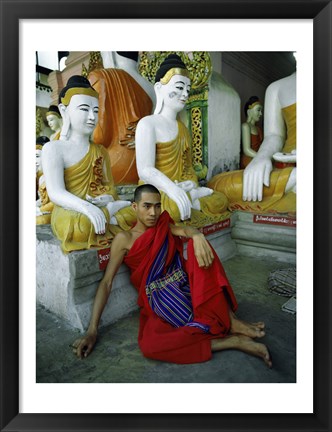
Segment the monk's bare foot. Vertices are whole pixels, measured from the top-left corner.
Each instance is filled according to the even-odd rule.
[[[231,334],[239,334],[247,336],[251,338],[260,338],[265,336],[265,324],[262,322],[254,323],[250,323],[240,320],[232,313],[230,313],[231,326],[230,331]]]
[[[248,336],[238,334],[236,335],[232,335],[222,339],[212,339],[211,344],[212,351],[217,351],[229,349],[234,349],[239,350],[248,354],[261,358],[270,369],[272,367],[272,363],[270,355],[268,349],[264,344],[256,342]]]
[[[264,330],[265,328],[265,323],[263,322],[258,322],[256,323],[252,323],[252,325],[256,326],[261,329]]]
[[[270,368],[272,367],[272,363],[269,352],[267,348],[264,344],[256,342],[249,337],[242,335],[237,335],[240,339],[239,344],[240,344],[238,349],[249,354],[262,358],[267,366]]]

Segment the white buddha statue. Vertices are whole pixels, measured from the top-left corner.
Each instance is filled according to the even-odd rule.
[[[246,120],[241,126],[241,136],[242,150],[240,162],[240,167],[245,168],[257,154],[263,139],[263,133],[261,127],[257,125],[259,121],[263,114],[263,105],[257,96],[251,96],[245,104],[244,111],[246,116]]]
[[[263,198],[263,185],[269,188],[270,182],[270,175],[273,168],[272,162],[274,153],[278,161],[281,157],[277,153],[293,153],[293,157],[289,154],[291,163],[295,163],[296,159],[294,151],[296,148],[296,72],[289,76],[273,83],[266,89],[265,101],[264,140],[255,158],[247,168],[244,173],[243,190],[243,199],[249,201],[261,201]],[[285,192],[291,191],[295,192],[296,182],[296,168],[293,167],[286,185]]]
[[[141,182],[152,184],[162,192],[162,209],[168,211],[175,222],[187,221],[196,226],[203,226],[226,218],[227,200],[223,193],[215,193],[209,188],[199,186],[197,177],[193,168],[191,148],[191,141],[188,129],[177,118],[178,114],[184,108],[189,95],[191,82],[188,71],[179,56],[172,54],[166,58],[157,72],[154,87],[156,94],[157,102],[154,114],[145,117],[138,122],[136,133],[136,157],[138,174]]]
[[[54,133],[50,135],[50,141],[52,141],[59,140],[61,132],[62,124],[62,118],[58,108],[56,105],[51,105],[49,108],[47,114],[46,112],[46,117],[48,124],[50,128]]]
[[[296,73],[270,84],[266,91],[264,106],[264,139],[256,155],[244,171],[236,171],[219,174],[212,178],[208,184],[212,189],[224,192],[229,200],[229,209],[234,210],[239,210],[259,212],[296,213],[296,77]]]
[[[63,120],[63,124],[60,140],[55,144],[51,142],[44,145],[42,156],[43,171],[45,176],[47,190],[50,198],[54,205],[51,222],[53,231],[60,241],[64,252],[95,247],[105,247],[110,244],[115,233],[120,229],[129,229],[136,220],[129,201],[119,201],[113,182],[108,155],[103,146],[94,144],[90,139],[98,119],[98,94],[92,87],[87,79],[81,76],[74,76],[69,79],[66,87],[60,92],[59,101],[59,107]]]

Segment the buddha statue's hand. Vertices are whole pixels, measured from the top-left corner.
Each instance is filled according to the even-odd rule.
[[[109,213],[111,219],[113,215],[114,215],[120,210],[131,205],[131,202],[129,201],[115,200],[117,201],[111,202],[108,204],[107,205],[107,209]]]
[[[106,230],[106,222],[107,224],[106,218],[102,210],[96,206],[90,203],[86,202],[86,204],[88,204],[85,209],[84,213],[89,219],[93,225],[95,230],[96,235],[97,234],[104,234]]]
[[[177,182],[175,179],[175,184],[182,189],[187,192],[189,192],[193,189],[197,187],[196,186],[195,182],[194,182],[190,180],[183,181],[181,182]]]
[[[243,201],[261,201],[263,198],[263,186],[269,187],[270,181],[270,176],[272,169],[272,163],[270,158],[257,154],[257,155],[250,163],[245,169],[243,175]]]
[[[114,201],[114,198],[110,195],[102,195],[95,197],[91,197],[91,196],[87,194],[86,196],[86,200],[92,204],[96,205],[98,207],[104,207],[108,205],[109,203]]]
[[[203,198],[203,197],[211,195],[213,193],[213,189],[212,189],[205,187],[197,187],[189,192],[193,200]]]
[[[191,212],[192,204],[185,191],[180,187],[174,183],[173,184],[173,185],[167,189],[167,192],[166,192],[170,199],[172,199],[176,204],[179,210],[180,214],[181,220],[185,220],[190,219],[191,215]]]
[[[273,154],[273,159],[278,162],[287,163],[296,163],[296,150],[294,150],[290,153],[288,153],[278,152]]]

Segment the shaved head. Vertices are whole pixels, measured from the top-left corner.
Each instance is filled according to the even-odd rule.
[[[154,186],[150,184],[144,184],[137,187],[134,194],[134,202],[138,203],[141,199],[142,195],[142,193],[146,192],[147,193],[151,193],[158,194],[160,197],[160,193],[158,189]]]

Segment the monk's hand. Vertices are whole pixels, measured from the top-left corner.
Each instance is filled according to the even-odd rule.
[[[212,251],[211,247],[205,237],[202,233],[198,233],[200,234],[194,234],[193,239],[193,244],[195,256],[197,260],[199,267],[208,268],[211,266],[214,259],[214,255]]]
[[[90,354],[93,349],[97,339],[97,334],[95,333],[88,333],[83,337],[76,340],[75,340],[71,346],[73,349],[73,353],[79,358],[85,358]]]

